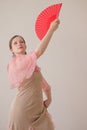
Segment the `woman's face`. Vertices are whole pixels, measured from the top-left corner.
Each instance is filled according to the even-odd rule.
[[[21,55],[25,54],[26,50],[26,45],[24,41],[21,37],[15,37],[12,41],[11,48],[12,54],[13,52],[15,56]]]

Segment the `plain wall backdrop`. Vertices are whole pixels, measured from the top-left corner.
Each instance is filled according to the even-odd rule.
[[[49,112],[50,112],[54,122],[55,126],[55,130],[87,130],[87,0],[60,0],[62,1],[54,0],[0,0],[0,130],[8,130],[8,116],[10,108],[11,103],[18,89],[10,89],[7,72],[7,65],[12,56],[9,50],[8,45],[9,40],[13,35],[18,34],[22,35],[25,39],[28,47],[27,51],[28,53],[34,49],[40,42],[36,35],[35,30],[35,21],[39,13],[45,8],[50,5],[57,3],[62,2],[63,4],[60,14],[60,25],[58,30],[54,34],[46,51],[42,57],[37,61],[45,77],[51,86],[52,90],[52,103],[49,108]]]

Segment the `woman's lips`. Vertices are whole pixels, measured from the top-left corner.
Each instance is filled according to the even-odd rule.
[[[24,48],[21,46],[19,47],[17,48],[19,49]]]

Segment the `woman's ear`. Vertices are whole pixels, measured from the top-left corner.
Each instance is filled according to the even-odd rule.
[[[27,45],[25,43],[25,47],[27,50]]]
[[[10,51],[13,53],[13,49],[11,47]]]
[[[15,56],[12,48],[10,50],[12,53],[12,57],[14,57]]]

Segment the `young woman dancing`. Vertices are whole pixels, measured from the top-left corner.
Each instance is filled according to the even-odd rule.
[[[57,28],[58,28],[60,21],[56,19],[51,24],[49,29],[39,45],[38,45],[34,51],[28,54],[26,52],[27,45],[23,37],[19,35],[16,35],[11,38],[9,44],[10,51],[13,53],[13,57],[9,63],[7,68],[9,80],[10,80],[11,88],[18,88],[18,91],[11,105],[11,107],[9,115],[9,130],[54,130],[54,126],[50,117],[47,109],[50,104],[52,99],[51,96],[51,88],[41,73],[40,68],[38,67],[36,62],[45,51],[47,47],[52,36]],[[43,93],[42,95],[43,90],[45,93],[47,98],[44,102],[43,97]]]

